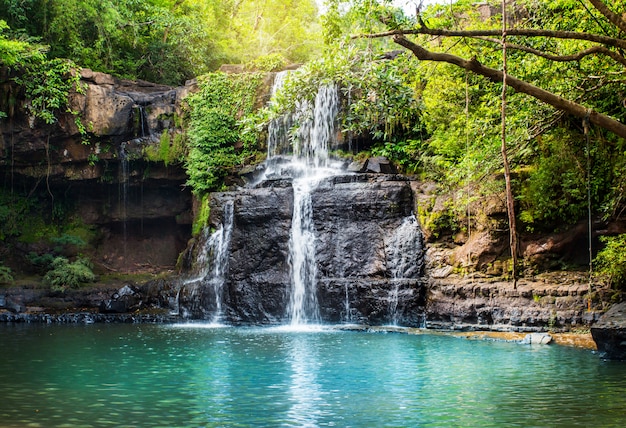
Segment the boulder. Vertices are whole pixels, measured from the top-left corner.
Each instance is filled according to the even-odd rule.
[[[365,166],[365,171],[368,172],[390,174],[398,173],[397,172],[394,166],[386,157],[382,156],[374,157],[368,159]]]
[[[99,307],[100,313],[122,313],[134,311],[140,307],[142,303],[142,296],[139,290],[132,285],[128,284],[121,288],[108,299],[102,301]]]
[[[592,336],[597,346],[599,354],[603,358],[611,360],[626,360],[626,302],[612,306],[591,329]]]
[[[543,345],[551,343],[553,337],[547,333],[529,333],[521,340],[520,344],[530,344],[528,345],[538,344]]]

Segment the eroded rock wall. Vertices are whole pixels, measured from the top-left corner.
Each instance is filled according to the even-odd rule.
[[[401,325],[418,326],[422,322],[425,293],[423,275],[423,252],[416,253],[414,263],[417,268],[395,279],[390,267],[388,246],[399,228],[415,208],[409,182],[405,178],[393,175],[352,174],[332,177],[323,180],[311,194],[315,232],[315,256],[317,264],[317,298],[322,321],[331,323],[350,322],[378,325],[392,322],[394,318]],[[289,260],[289,245],[293,207],[293,189],[289,180],[266,181],[263,187],[213,195],[211,203],[212,224],[217,228],[221,223],[222,211],[226,201],[233,201],[234,211],[233,227],[223,300],[226,320],[235,323],[280,323],[289,322],[287,311],[291,284]],[[189,316],[211,319],[215,298],[214,289],[205,281],[201,285],[183,286],[180,305],[188,309]],[[397,301],[392,301],[396,286],[398,297]],[[197,302],[207,302],[203,309]],[[186,300],[185,295],[196,300]]]
[[[129,272],[141,270],[158,271],[174,267],[178,254],[184,249],[189,238],[192,218],[192,198],[190,190],[184,187],[187,177],[182,165],[170,165],[157,159],[149,161],[148,150],[157,153],[161,134],[179,132],[175,125],[183,97],[192,89],[193,85],[175,88],[138,81],[121,80],[105,74],[83,69],[81,73],[84,92],[71,94],[71,109],[77,112],[77,116],[64,112],[59,113],[57,123],[48,125],[28,115],[24,100],[16,94],[17,104],[8,118],[0,121],[0,175],[5,192],[41,196],[44,212],[63,209],[61,221],[71,218],[95,230],[88,254],[100,272]],[[33,250],[32,246],[19,244],[17,250],[23,257]],[[82,135],[76,124],[78,117],[88,132]],[[18,259],[13,270],[20,271]]]

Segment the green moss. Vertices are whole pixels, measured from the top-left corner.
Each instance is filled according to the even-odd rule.
[[[192,235],[195,236],[199,235],[203,229],[208,223],[210,212],[209,201],[210,197],[207,193],[200,199],[198,212],[195,217],[194,222],[192,228]]]

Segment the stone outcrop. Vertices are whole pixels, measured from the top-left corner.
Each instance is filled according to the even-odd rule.
[[[626,302],[612,306],[591,329],[592,336],[597,345],[600,356],[607,359],[626,361]]]
[[[484,275],[477,274],[464,277],[449,275],[444,278],[430,278],[426,312],[426,326],[432,328],[452,329],[526,331],[568,331],[574,328],[587,328],[600,318],[603,307],[594,301],[592,311],[588,310],[589,286],[584,277],[567,273],[561,276],[548,275],[518,280],[517,285],[498,278],[490,278]]]
[[[181,101],[194,85],[172,88],[147,82],[122,80],[83,68],[81,73],[84,92],[71,94],[71,109],[78,112],[78,116],[61,112],[56,123],[47,125],[29,117],[21,99],[9,118],[0,121],[0,171],[7,190],[40,195],[43,203],[51,205],[50,212],[57,205],[63,206],[67,217],[79,218],[82,223],[95,230],[90,257],[100,272],[114,271],[161,270],[174,267],[178,254],[184,249],[189,236],[192,217],[192,193],[184,187],[187,177],[181,165],[169,165],[157,159],[149,161],[149,152],[158,153],[159,140],[163,133],[174,134],[180,131],[175,127],[176,117],[180,115]],[[79,117],[88,132],[85,136],[80,133],[75,121]],[[23,245],[15,256],[27,254],[34,249]],[[20,264],[18,259],[13,265],[16,270]]]
[[[398,324],[416,326],[421,325],[425,294],[423,283],[423,251],[416,254],[412,264],[415,268],[396,279],[392,278],[388,245],[394,234],[413,210],[414,206],[411,189],[407,180],[399,176],[362,174],[333,176],[323,180],[312,193],[313,219],[316,231],[315,252],[317,267],[317,296],[321,321],[334,323],[346,321],[376,325],[392,322],[392,305]],[[217,228],[221,223],[222,210],[227,201],[233,201],[234,209],[233,227],[223,301],[226,320],[235,323],[275,323],[288,321],[289,288],[291,283],[288,254],[293,207],[293,190],[289,179],[264,182],[263,187],[213,195],[211,202],[212,225]],[[215,290],[205,281],[198,284],[182,285],[179,304],[190,317],[209,318],[215,309]],[[394,291],[400,297],[392,302]]]

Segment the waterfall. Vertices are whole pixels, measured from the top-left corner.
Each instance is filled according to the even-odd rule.
[[[294,192],[294,204],[291,231],[289,245],[289,259],[291,282],[290,299],[288,311],[292,326],[303,324],[309,321],[318,322],[320,317],[315,289],[317,276],[317,270],[315,256],[315,232],[313,220],[313,213],[311,199],[311,191],[316,183],[306,179],[294,180],[293,186]]]
[[[234,213],[234,205],[232,201],[230,201],[224,205],[222,224],[213,234],[206,245],[211,249],[213,269],[208,283],[212,286],[215,297],[215,313],[212,321],[215,323],[220,323],[222,316],[223,287],[226,281],[226,273],[228,265],[228,252],[232,232]]]
[[[300,104],[294,116],[294,120],[299,126],[293,145],[292,169],[294,174],[293,185],[294,200],[289,247],[289,259],[291,284],[287,314],[292,325],[298,325],[320,321],[316,292],[317,283],[316,250],[316,240],[312,204],[312,193],[323,178],[339,172],[329,169],[329,148],[334,141],[335,127],[335,119],[339,109],[339,97],[336,85],[328,85],[320,87],[312,108],[306,101]]]
[[[184,281],[182,287],[188,287],[190,296],[195,297],[192,301],[196,301],[198,296],[207,290],[213,297],[213,302],[209,302],[214,308],[211,322],[217,324],[221,322],[223,315],[223,292],[228,266],[228,258],[234,218],[234,206],[233,201],[228,201],[223,208],[223,217],[220,226],[205,241],[196,258],[196,264],[201,267],[198,274]],[[188,316],[178,302],[179,315]],[[206,238],[208,226],[203,233]]]
[[[123,238],[123,253],[125,259],[127,255],[127,214],[128,200],[129,178],[129,165],[128,156],[126,152],[126,143],[121,143],[119,151],[120,166],[119,173],[119,195],[120,199],[118,202],[119,216],[122,222]]]
[[[293,124],[293,114],[287,113],[271,120],[268,126],[267,149],[267,159],[269,160],[281,154],[285,149],[289,142],[289,132]],[[275,77],[271,92],[270,105],[271,107],[272,101],[276,95],[283,87],[289,71],[277,72]]]
[[[390,289],[388,299],[389,303],[388,312],[390,321],[392,325],[398,325],[399,317],[398,305],[399,301],[400,287],[402,283],[402,279],[419,277],[422,266],[415,257],[422,254],[423,241],[420,227],[414,215],[411,215],[403,220],[402,224],[398,227],[386,246],[386,251],[387,265],[391,278]]]

